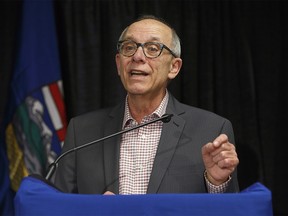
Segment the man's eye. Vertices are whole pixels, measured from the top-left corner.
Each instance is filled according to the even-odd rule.
[[[124,50],[127,51],[133,51],[135,48],[135,46],[131,45],[124,45]]]
[[[158,52],[159,51],[159,47],[156,45],[150,45],[147,47],[147,51],[152,52]]]

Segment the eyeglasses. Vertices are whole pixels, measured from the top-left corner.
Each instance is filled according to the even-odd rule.
[[[127,57],[130,57],[134,55],[139,47],[140,46],[141,46],[144,54],[147,58],[156,58],[162,54],[163,48],[164,48],[170,52],[176,59],[177,55],[165,45],[161,43],[155,42],[137,43],[133,41],[129,40],[125,40],[123,41],[119,41],[117,45],[117,48],[118,52]]]

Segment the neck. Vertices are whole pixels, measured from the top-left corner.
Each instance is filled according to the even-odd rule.
[[[128,94],[128,101],[129,109],[130,113],[135,120],[139,123],[141,122],[144,117],[149,115],[155,111],[159,106],[163,99],[166,93],[166,90],[160,94],[153,96],[135,95]]]

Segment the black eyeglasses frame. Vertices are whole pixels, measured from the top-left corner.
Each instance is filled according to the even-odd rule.
[[[127,57],[130,57],[134,55],[137,51],[140,46],[142,47],[142,50],[144,54],[146,57],[151,59],[159,57],[161,55],[164,48],[169,51],[169,52],[173,57],[177,58],[177,55],[168,47],[164,44],[159,42],[152,42],[138,43],[132,40],[121,40],[123,41],[118,41],[117,46],[117,51],[121,54]],[[151,57],[147,56],[144,50],[145,43],[146,44],[149,43],[158,44],[160,47],[160,51],[158,55],[154,57]],[[122,51],[120,49],[123,42],[132,42],[136,44],[137,48],[133,54],[129,55],[124,55],[124,54],[120,52]]]

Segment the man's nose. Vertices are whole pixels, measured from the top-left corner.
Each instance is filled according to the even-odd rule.
[[[133,59],[137,61],[142,60],[144,60],[146,57],[144,53],[143,47],[141,46],[139,46],[133,56]]]

